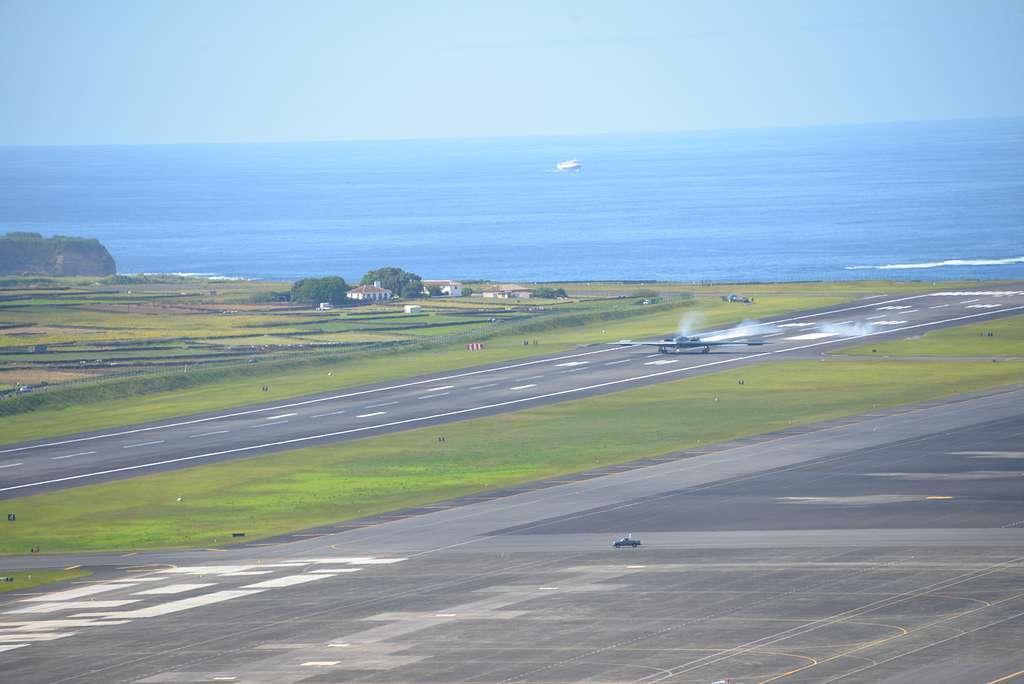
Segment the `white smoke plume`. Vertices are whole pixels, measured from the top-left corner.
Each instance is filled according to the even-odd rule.
[[[693,336],[695,330],[699,329],[702,325],[704,318],[703,314],[698,311],[689,311],[683,315],[677,327],[676,336]]]
[[[724,331],[718,332],[711,336],[702,339],[709,341],[720,341],[738,338],[755,338],[779,331],[779,328],[773,323],[764,323],[754,320],[745,320],[736,326]]]
[[[870,334],[874,331],[874,326],[869,322],[854,322],[853,321],[840,323],[824,323],[819,326],[820,331],[844,337],[861,337]]]

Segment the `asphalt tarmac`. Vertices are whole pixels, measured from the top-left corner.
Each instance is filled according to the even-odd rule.
[[[0,499],[231,459],[281,451],[506,412],[632,388],[750,364],[817,355],[842,346],[921,334],[939,328],[977,322],[1024,311],[1024,292],[1007,288],[983,288],[889,298],[878,296],[841,306],[764,321],[757,328],[707,331],[700,336],[709,341],[765,340],[766,346],[714,347],[710,353],[659,354],[657,348],[613,345],[596,346],[562,354],[348,390],[239,409],[105,431],[0,447]]]
[[[0,671],[5,682],[707,682],[1014,682],[1024,677],[1024,388],[1012,388],[845,420],[688,453],[488,499],[450,502],[397,519],[278,543],[217,550],[7,559],[7,568],[83,564],[98,571],[89,579],[0,598]],[[629,531],[644,542],[639,549],[612,549],[609,542]]]

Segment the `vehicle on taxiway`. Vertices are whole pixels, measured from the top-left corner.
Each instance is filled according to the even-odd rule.
[[[630,547],[635,548],[641,546],[641,540],[633,538],[632,539],[631,532],[624,537],[613,542],[612,545],[615,548]]]

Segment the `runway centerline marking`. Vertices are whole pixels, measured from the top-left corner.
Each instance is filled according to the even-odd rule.
[[[451,392],[443,392],[445,393],[424,395],[417,397],[417,399],[421,400],[430,399],[438,397],[450,396]]]
[[[611,352],[622,348],[611,346],[607,348],[570,354],[549,358],[535,359],[507,365],[457,373],[451,375],[381,387],[310,399],[272,406],[233,412],[200,418],[177,421],[173,423],[122,430],[83,437],[77,437],[64,440],[19,446],[0,450],[1,454],[62,445],[184,426],[236,417],[281,410],[397,389],[412,387],[535,365]],[[937,295],[934,293],[923,293],[881,302],[854,305],[846,308],[814,312],[781,319],[765,321],[761,325],[781,324],[786,322],[831,315],[874,307],[878,304],[908,301]]]
[[[355,417],[359,418],[366,418],[386,414],[386,411],[379,411],[377,412],[373,412],[365,414],[360,414]]]
[[[326,416],[342,414],[347,412],[346,408],[341,410],[326,413],[318,414],[311,416],[313,418],[325,417]]]
[[[166,440],[156,440],[152,441],[127,445],[123,445],[122,448],[124,449],[140,447],[158,444],[164,443]]]
[[[524,385],[516,386],[508,388],[511,390],[519,390],[531,388],[536,386],[536,384],[528,384]]]
[[[292,413],[287,413],[274,416],[265,417],[265,420],[275,420],[290,417],[297,415],[298,414],[294,412],[290,412]]]
[[[262,424],[251,426],[250,425],[250,429],[259,429],[284,424],[290,422],[286,420],[279,420],[279,421]]]
[[[425,390],[428,392],[435,392],[454,388],[456,386],[452,385],[445,385],[447,386],[442,386],[429,389]]]
[[[203,433],[195,435],[191,435],[190,438],[197,438],[219,434],[225,434],[231,431],[224,429],[226,430],[220,430]],[[94,451],[90,453],[95,453]]]
[[[603,365],[607,366],[610,365],[614,365],[624,363],[631,361],[631,359],[620,359],[622,360],[618,360],[604,363]]]
[[[23,462],[17,462],[19,463],[15,463],[0,465],[0,468],[9,468],[23,465]]]
[[[80,452],[59,456],[52,457],[51,460],[61,460],[70,458],[78,456],[94,454],[97,452],[93,451],[86,451],[84,452]]]
[[[396,401],[391,401],[389,402],[385,402],[366,406],[365,408],[375,408],[387,406],[396,405],[400,402]]]

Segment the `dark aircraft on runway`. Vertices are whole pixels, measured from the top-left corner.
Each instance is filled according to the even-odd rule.
[[[709,353],[712,346],[758,346],[766,344],[763,340],[729,341],[718,341],[704,340],[695,336],[680,335],[655,342],[634,342],[630,340],[622,340],[620,344],[631,346],[657,346],[660,353],[678,353],[693,349],[700,349],[702,353]]]
[[[633,539],[630,532],[627,536],[617,540],[612,543],[613,548],[630,547],[635,548],[641,546],[641,541],[638,539]]]

